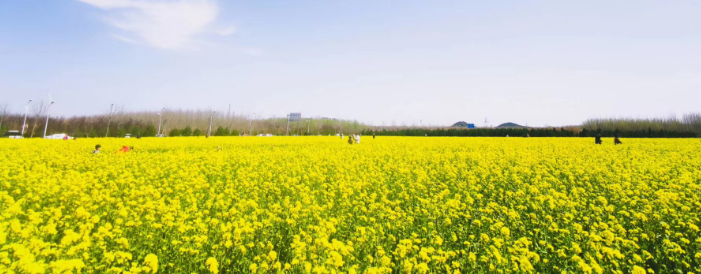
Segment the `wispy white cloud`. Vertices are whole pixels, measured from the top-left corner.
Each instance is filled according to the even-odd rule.
[[[227,36],[233,34],[237,31],[236,27],[232,26],[230,27],[218,30],[217,33],[221,36]]]
[[[115,34],[110,35],[115,39],[116,39],[123,42],[133,44],[138,44],[138,42],[134,40],[127,37],[125,37],[121,35]]]
[[[208,29],[218,16],[219,9],[214,0],[82,0],[77,0],[101,9],[108,11],[105,21],[122,32],[112,36],[117,39],[125,42],[142,44],[161,49],[175,50],[196,48],[200,43],[194,39],[200,34],[211,32]],[[220,35],[229,35],[235,32],[235,28],[231,27],[215,32]]]
[[[238,51],[246,55],[253,56],[258,56],[263,54],[263,50],[259,48],[253,47],[241,47],[236,49],[238,50]]]

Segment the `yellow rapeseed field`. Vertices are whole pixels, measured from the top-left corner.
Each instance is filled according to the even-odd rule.
[[[624,145],[614,146],[612,139],[604,139],[604,145],[596,146],[593,139],[565,138],[480,138],[364,137],[361,144],[350,145],[337,137],[244,137],[45,140],[0,140],[0,273],[433,273],[701,273],[701,144],[700,140],[624,139]],[[136,148],[128,153],[114,153],[125,144]],[[100,154],[90,153],[98,142],[104,148]]]

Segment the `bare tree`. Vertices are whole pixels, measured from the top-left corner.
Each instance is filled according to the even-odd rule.
[[[33,136],[36,130],[37,125],[39,124],[39,120],[41,117],[45,107],[46,107],[43,101],[44,100],[36,102],[32,105],[32,111],[34,118],[34,119],[30,136],[30,138],[33,138]]]
[[[126,113],[125,106],[123,105],[116,105],[115,104],[114,109],[112,116],[112,120],[114,120],[117,124],[117,132],[118,132],[121,126],[125,119],[124,120]]]
[[[688,130],[695,132],[697,136],[701,137],[701,113],[688,113],[690,114],[685,114],[683,117],[683,121],[686,126],[687,124]]]
[[[2,129],[2,125],[9,112],[7,103],[3,104],[0,104],[0,134],[2,133],[1,131]]]
[[[114,104],[111,104],[110,109],[107,116],[108,120],[106,128],[106,132],[105,137],[108,137],[110,127],[114,112]]]

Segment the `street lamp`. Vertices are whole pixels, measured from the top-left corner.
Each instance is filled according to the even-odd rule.
[[[44,132],[44,137],[43,135],[44,140],[46,138],[46,134],[48,126],[49,116],[50,107],[55,103],[52,99],[51,95],[49,94],[48,93],[50,103],[48,107],[47,106],[47,111],[46,116],[47,114],[45,125]]]
[[[110,124],[111,124],[111,120],[113,116],[113,114],[114,104],[111,104],[110,111],[110,116],[109,116],[107,128],[105,137],[108,137]]]
[[[159,124],[157,133],[157,137],[160,133],[162,116],[160,112],[156,113],[159,115]]]
[[[213,114],[216,112],[211,110],[211,106],[210,109],[210,116],[209,127],[208,136],[211,136],[212,126],[212,124]]]
[[[252,136],[252,120],[254,118],[248,119],[250,120],[249,121],[249,136]],[[255,118],[255,113],[253,113],[253,115]]]
[[[25,130],[27,116],[28,110],[28,108],[30,104],[33,100],[31,99],[30,98],[26,106],[25,107],[25,113],[22,127],[22,131],[21,132],[22,138],[24,138],[24,134]]]
[[[159,116],[159,124],[158,128],[157,137],[161,134],[161,128],[162,116],[162,112],[166,111],[164,107],[161,112],[157,113]]]

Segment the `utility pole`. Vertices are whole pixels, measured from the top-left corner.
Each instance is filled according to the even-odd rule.
[[[47,111],[46,116],[47,114],[45,125],[44,132],[44,137],[43,135],[44,140],[46,138],[46,134],[48,126],[49,116],[50,107],[55,103],[52,99],[51,95],[49,93],[48,96],[49,94],[50,103],[48,107],[47,106]]]
[[[110,116],[108,122],[106,133],[105,137],[108,137],[109,131],[111,120],[113,116],[113,112],[114,104],[111,104],[110,111]]]
[[[30,98],[26,106],[25,107],[25,113],[22,127],[22,131],[21,132],[22,138],[24,138],[24,134],[25,130],[27,116],[28,110],[28,108],[30,104],[33,100],[31,99]]]

